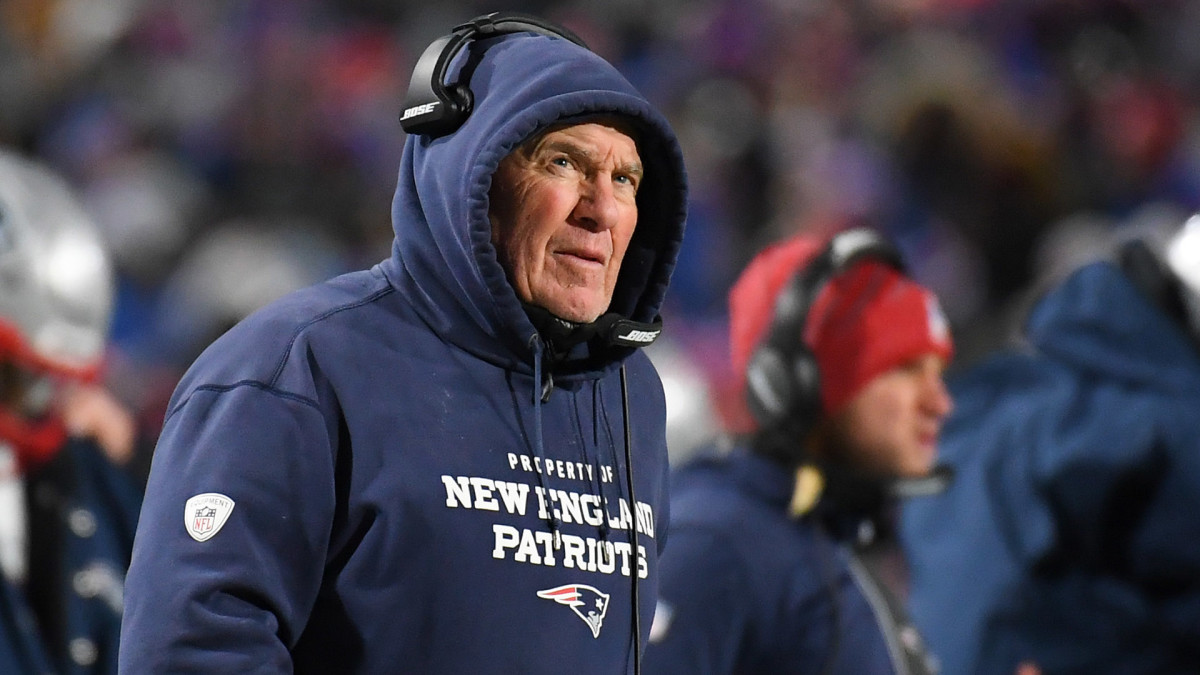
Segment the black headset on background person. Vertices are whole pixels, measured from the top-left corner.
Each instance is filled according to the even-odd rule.
[[[804,340],[804,333],[812,307],[822,290],[862,260],[878,261],[905,275],[907,270],[899,251],[879,233],[871,229],[855,228],[837,233],[817,255],[785,285],[775,303],[771,322],[764,338],[747,364],[747,396],[750,409],[763,430],[775,434],[789,434],[787,441],[773,451],[786,453],[781,458],[799,464],[804,461],[801,436],[811,429],[821,412],[820,375],[815,355]],[[917,674],[934,672],[926,647],[921,640],[901,639],[910,623],[901,605],[899,610],[881,594],[868,597],[882,599],[885,604],[882,614],[874,598],[871,604],[889,647],[890,660],[898,672]],[[841,606],[839,585],[828,540],[818,538],[818,559],[821,563],[823,582],[830,599],[831,643],[820,673],[831,673],[836,666],[842,650]],[[953,474],[948,467],[935,467],[931,476],[913,479],[898,478],[886,481],[882,487],[892,496],[931,494],[943,489]],[[860,554],[852,548],[861,575],[880,589],[886,587],[859,558]]]
[[[443,136],[456,130],[470,114],[473,106],[473,95],[463,76],[455,84],[447,84],[446,79],[452,61],[468,42],[512,33],[529,32],[567,40],[587,49],[586,43],[570,30],[539,17],[516,12],[493,12],[473,19],[454,28],[451,33],[432,42],[421,55],[413,71],[400,118],[402,127],[408,134],[422,134],[432,137]]]
[[[906,269],[899,251],[876,231],[864,228],[856,228],[837,233],[818,255],[799,271],[782,290],[775,303],[771,322],[764,338],[747,364],[747,402],[752,413],[763,431],[784,432],[790,436],[788,446],[799,448],[801,436],[811,428],[821,413],[820,376],[816,357],[803,338],[810,311],[821,291],[831,282],[862,260],[869,259],[881,262],[904,274]]]

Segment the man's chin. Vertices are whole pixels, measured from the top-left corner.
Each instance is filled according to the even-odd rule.
[[[919,458],[911,458],[898,467],[896,473],[898,478],[917,479],[927,477],[933,472],[935,462],[933,457],[927,458],[923,456]]]
[[[606,298],[602,303],[590,297],[585,299],[560,299],[556,301],[552,300],[541,304],[535,300],[533,304],[539,305],[560,319],[581,324],[591,323],[601,316],[607,308],[608,303]]]

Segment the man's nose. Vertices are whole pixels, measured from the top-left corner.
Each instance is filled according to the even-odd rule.
[[[953,398],[942,375],[938,373],[929,376],[926,386],[927,395],[930,407],[938,417],[946,417],[953,409],[954,405]]]
[[[609,175],[602,173],[584,181],[581,187],[579,200],[575,208],[575,215],[589,228],[597,231],[610,229],[616,225],[619,217],[619,211],[616,195]]]

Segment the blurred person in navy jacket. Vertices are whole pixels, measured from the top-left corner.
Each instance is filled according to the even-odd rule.
[[[941,485],[944,479],[934,465],[939,428],[952,404],[941,377],[953,351],[948,325],[933,294],[907,276],[896,249],[870,229],[843,230],[827,242],[802,235],[768,247],[751,262],[730,292],[730,343],[734,372],[740,374],[754,420],[728,452],[695,459],[673,474],[669,544],[663,555],[661,593],[646,657],[646,672],[697,675],[747,673],[926,673],[934,668],[894,593],[900,591],[890,512],[902,490]]]
[[[1200,218],[1193,217],[1161,246],[1150,236],[1123,242],[1106,259],[1084,263],[1042,295],[1026,318],[1023,343],[996,353],[950,380],[958,408],[946,422],[940,460],[955,470],[955,481],[946,492],[907,503],[901,532],[911,568],[911,613],[949,673],[1145,673],[1200,673],[1200,379]]]
[[[109,260],[94,227],[62,178],[45,166],[7,150],[0,150],[0,570],[0,673],[115,673],[124,584],[140,500],[140,487],[120,465],[130,458],[136,438],[132,416],[96,382],[105,351],[112,304],[112,278]]]

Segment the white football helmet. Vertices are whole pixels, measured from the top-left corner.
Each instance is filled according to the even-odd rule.
[[[0,444],[14,448],[20,465],[27,467],[51,457],[67,436],[62,421],[52,413],[57,382],[66,379],[91,379],[100,373],[115,293],[111,266],[93,222],[86,216],[64,181],[47,167],[0,148],[0,394]]]
[[[113,306],[114,284],[111,264],[94,223],[85,213],[63,179],[44,166],[0,148],[0,358],[13,361],[25,368],[71,377],[90,378],[98,372],[106,344]]]

